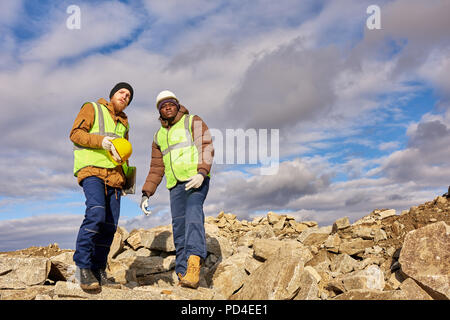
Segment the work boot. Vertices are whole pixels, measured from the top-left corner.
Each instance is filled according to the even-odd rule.
[[[187,267],[187,271],[184,277],[182,277],[180,282],[182,287],[187,287],[195,289],[198,288],[199,284],[200,270],[201,265],[200,264],[200,258],[199,256],[191,255],[188,259]]]
[[[96,278],[102,287],[105,287],[119,289],[121,288],[121,284],[116,282],[112,279],[107,277],[106,270],[104,269],[96,269],[98,270],[93,270],[93,273]]]
[[[178,280],[178,282],[177,286],[181,286],[181,281],[183,277],[181,273],[179,273],[177,274]]]
[[[100,285],[98,281],[90,269],[80,268],[80,287],[85,290],[95,290],[100,288]]]

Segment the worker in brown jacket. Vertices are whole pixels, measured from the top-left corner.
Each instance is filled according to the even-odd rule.
[[[155,134],[153,139],[151,157],[150,169],[142,189],[141,209],[147,215],[151,213],[148,209],[149,198],[154,194],[164,175],[167,182],[166,186],[170,193],[170,201],[173,235],[176,252],[176,262],[175,271],[182,286],[194,288],[198,288],[201,262],[205,259],[207,254],[204,221],[203,205],[209,189],[210,174],[214,153],[212,138],[205,122],[198,115],[190,115],[188,110],[181,104],[173,92],[164,89],[157,97],[156,106],[160,114],[159,120],[162,125]]]
[[[106,277],[106,268],[107,258],[120,215],[120,201],[123,187],[126,181],[125,172],[127,165],[120,157],[112,141],[115,137],[128,139],[129,126],[127,116],[124,111],[133,99],[133,89],[128,83],[120,82],[110,91],[109,102],[102,98],[95,102],[84,103],[75,120],[70,133],[70,139],[74,144],[74,174],[86,197],[86,209],[84,219],[80,227],[76,243],[76,250],[73,258],[76,265],[80,270],[80,286],[85,290],[97,289],[101,286],[117,287],[121,285]]]

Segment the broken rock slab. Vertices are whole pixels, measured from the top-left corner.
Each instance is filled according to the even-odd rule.
[[[305,247],[294,250],[288,246],[282,246],[273,254],[257,269],[245,280],[242,288],[235,294],[230,297],[230,300],[276,300],[291,299],[297,294],[300,287],[301,279],[304,269],[304,264],[312,258],[311,252]]]
[[[406,294],[401,290],[396,290],[382,291],[370,289],[354,289],[356,290],[351,290],[338,295],[331,300],[403,300],[407,299]]]
[[[344,289],[348,291],[356,289],[364,289],[377,290],[382,291],[385,285],[384,277],[384,273],[378,266],[374,265],[369,265],[365,270],[355,271],[342,277],[342,281]]]
[[[357,238],[359,239],[353,239],[348,241],[344,241],[340,243],[339,249],[339,253],[344,253],[349,255],[353,255],[364,252],[366,248],[371,248],[374,244],[375,243],[371,240],[365,240],[361,239]]]
[[[42,285],[46,280],[51,268],[51,263],[49,259],[41,257],[28,257],[0,255],[0,289],[23,289],[29,286],[38,285]]]
[[[175,248],[173,240],[173,235],[171,226],[161,226],[153,228],[148,230],[142,229],[133,230],[125,241],[134,250],[144,247],[153,250],[157,250],[167,252],[174,252]]]
[[[408,278],[402,282],[399,287],[405,294],[408,300],[433,300],[433,298],[424,290],[411,278]]]
[[[320,276],[312,267],[308,266],[304,270],[300,278],[299,287],[300,288],[293,300],[319,300],[319,289],[318,284],[320,280]]]
[[[248,252],[242,251],[236,254],[235,254],[221,262],[216,269],[212,278],[211,284],[213,288],[227,298],[229,297],[240,288],[243,284],[248,275],[246,271],[246,265],[249,257],[251,259],[251,251],[249,248]]]
[[[57,281],[67,281],[74,278],[76,270],[76,266],[73,259],[74,252],[65,252],[50,258],[51,266],[51,270],[48,276],[50,280]]]
[[[409,277],[413,278],[425,291],[435,299],[450,299],[450,226],[443,221],[440,221],[409,232],[406,236],[400,254],[399,262],[401,266],[401,270]]]
[[[253,255],[259,259],[266,260],[272,255],[278,251],[281,246],[288,246],[293,250],[299,249],[305,246],[295,240],[290,240],[282,241],[275,239],[255,239],[253,246],[253,251],[254,249]]]

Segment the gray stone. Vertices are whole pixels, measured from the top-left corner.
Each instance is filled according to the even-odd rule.
[[[338,231],[349,227],[350,225],[349,218],[347,217],[342,217],[344,218],[337,219],[334,223],[332,227],[332,232],[334,233]]]
[[[22,289],[28,286],[38,285],[42,285],[46,280],[51,268],[51,263],[49,259],[41,257],[28,257],[16,256],[0,255],[0,264],[2,267],[2,272],[0,276],[0,289]]]
[[[298,292],[294,298],[294,300],[319,300],[319,293],[318,282],[315,274],[313,274],[310,269],[309,271],[306,267],[300,278],[299,284],[299,288],[300,288]]]
[[[357,269],[359,262],[351,257],[349,255],[344,253],[336,256],[330,265],[330,270],[334,272],[337,272],[343,274],[349,273]]]
[[[403,291],[399,290],[382,291],[369,289],[355,289],[338,295],[331,300],[404,300],[408,298]]]
[[[402,282],[399,286],[399,287],[405,294],[408,300],[433,300],[433,298],[424,290],[411,278],[408,278]]]
[[[379,215],[380,219],[382,219],[392,216],[396,215],[396,210],[394,209],[389,209],[387,210],[386,210],[378,212],[378,217]]]
[[[356,271],[342,277],[341,279],[344,287],[346,291],[357,289],[364,289],[377,290],[382,291],[385,285],[384,277],[384,273],[377,265],[372,265],[363,270]]]
[[[450,228],[445,222],[441,221],[436,223],[425,226],[419,229],[410,231],[405,237],[399,260],[403,272],[408,276],[412,278],[424,288],[426,292],[435,299],[450,299]]]
[[[292,299],[298,292],[300,285],[300,281],[304,268],[304,264],[313,257],[307,248],[302,248],[297,250],[293,250],[288,246],[281,246],[275,254],[271,255],[265,262],[246,279],[242,288],[235,294],[229,298],[233,300],[273,300]]]
[[[371,240],[355,239],[347,241],[342,241],[339,247],[339,253],[345,253],[349,255],[353,255],[364,252],[366,248],[371,248],[374,244],[375,243]]]
[[[74,252],[65,252],[50,258],[51,264],[51,270],[48,276],[50,280],[57,281],[67,281],[75,276],[75,272],[76,268],[73,258]]]
[[[225,297],[228,298],[236,291],[242,286],[245,280],[248,276],[245,270],[245,266],[247,262],[247,260],[250,256],[250,252],[242,252],[235,254],[221,262],[220,263],[215,271],[213,276],[211,285],[217,291]]]

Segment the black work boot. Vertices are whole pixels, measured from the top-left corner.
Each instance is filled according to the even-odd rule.
[[[90,269],[88,269],[80,268],[80,287],[85,290],[95,290],[100,288],[100,285],[98,281]]]
[[[104,287],[120,289],[121,288],[121,284],[114,281],[114,280],[107,277],[106,270],[104,269],[96,269],[98,270],[93,270],[93,273],[96,278],[100,284],[100,285]]]

